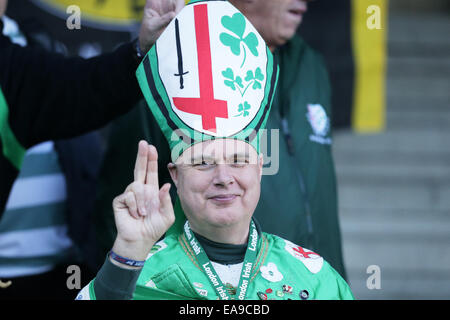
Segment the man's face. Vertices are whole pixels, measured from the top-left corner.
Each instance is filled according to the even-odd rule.
[[[271,49],[284,44],[294,36],[297,29],[302,20],[303,15],[307,9],[307,1],[299,0],[231,0],[232,4],[236,6],[248,18],[258,31]]]
[[[7,4],[8,1],[6,0],[0,0],[0,16],[1,18],[4,14],[6,10]]]
[[[262,160],[253,147],[242,141],[227,139],[218,139],[197,144],[185,151],[176,162],[176,167],[169,168],[173,180],[177,188],[179,197],[184,211],[194,231],[206,230],[204,228],[212,228],[231,227],[238,224],[248,224],[259,200],[262,169]]]

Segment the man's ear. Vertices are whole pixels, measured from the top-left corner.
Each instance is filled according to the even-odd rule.
[[[168,169],[171,177],[176,187],[178,188],[178,175],[177,166],[173,163],[169,163],[167,166]]]

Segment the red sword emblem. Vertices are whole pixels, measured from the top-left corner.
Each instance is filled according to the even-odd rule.
[[[197,45],[200,97],[198,98],[174,97],[173,100],[175,106],[180,110],[189,113],[202,116],[202,126],[204,130],[216,132],[216,118],[228,118],[228,114],[227,101],[215,99],[214,97],[212,73],[210,40],[207,5],[205,4],[194,6],[194,14]]]

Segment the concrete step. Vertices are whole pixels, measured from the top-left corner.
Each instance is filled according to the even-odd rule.
[[[407,210],[418,209],[427,212],[432,212],[436,210],[446,210],[450,213],[450,185],[432,187],[424,185],[414,185],[398,187],[399,186],[385,184],[373,185],[370,182],[365,185],[352,184],[347,186],[339,184],[338,197],[339,195],[339,207],[342,212],[348,209],[354,209],[365,210],[370,208],[377,210]]]
[[[389,17],[388,56],[386,94],[386,130],[378,134],[356,134],[350,131],[335,131],[333,148],[338,184],[339,212],[344,256],[349,282],[356,297],[360,299],[450,299],[450,92],[449,88],[450,70],[450,15],[440,14],[402,14],[392,13]],[[369,290],[366,282],[369,276],[366,268],[371,265],[378,265],[381,271],[381,289]]]
[[[386,100],[387,108],[387,120],[390,120],[389,116],[389,112],[394,111],[392,112],[399,111],[405,112],[405,118],[407,118],[411,112],[421,112],[425,115],[430,113],[441,114],[445,116],[450,110],[450,92],[446,94],[443,92],[437,97],[433,97],[431,100],[429,96],[417,96],[413,97],[409,96],[406,96],[400,92],[392,89],[388,89]]]
[[[402,96],[406,99],[428,99],[430,104],[435,99],[449,99],[450,94],[449,85],[449,78],[448,74],[443,74],[441,75],[436,75],[432,77],[387,77],[386,83],[387,97],[394,96]]]
[[[425,1],[421,0],[397,0],[393,1],[389,1],[389,12],[409,12],[413,13],[420,12],[442,12],[442,11],[450,8],[448,0],[429,0]]]
[[[364,299],[408,299],[415,298],[419,299],[428,298],[450,299],[450,284],[449,249],[437,237],[432,241],[424,241],[419,237],[394,241],[391,236],[379,235],[376,240],[366,241],[360,238],[356,241],[344,238],[344,256],[350,285],[357,298]],[[368,266],[376,266],[380,269],[381,290],[369,290],[366,283],[369,276],[368,271]]]
[[[389,128],[389,130],[376,134],[355,134],[348,131],[337,131],[334,135],[334,145],[333,150],[334,154],[352,152],[356,150],[361,154],[368,153],[381,153],[387,156],[393,153],[412,153],[416,152],[425,153],[432,153],[441,154],[442,152],[450,150],[450,128],[430,128],[429,130],[416,132],[408,129],[396,128]]]
[[[436,128],[445,131],[450,127],[450,104],[447,111],[440,112],[436,112],[430,107],[428,112],[424,107],[422,110],[401,110],[389,108],[386,113],[387,125],[388,131],[390,128],[399,129],[408,129],[416,131],[423,131]]]
[[[446,190],[450,184],[450,167],[444,167],[432,166],[428,167],[422,166],[404,166],[368,165],[358,165],[354,166],[348,165],[341,165],[337,170],[337,176],[340,185],[344,187],[355,185],[358,187],[372,188],[374,192],[378,187],[389,186],[397,188],[409,188],[413,186],[429,188],[433,188]]]
[[[357,238],[367,242],[371,242],[373,247],[389,245],[391,241],[399,245],[415,247],[419,244],[436,244],[450,251],[450,220],[450,216],[441,213],[433,214],[423,211],[419,215],[417,209],[411,213],[407,213],[406,209],[401,210],[377,211],[373,210],[359,210],[359,215],[356,216],[354,211],[342,217],[342,223],[341,228],[348,240]],[[448,263],[444,264],[438,267],[450,270],[450,254],[443,255]],[[398,267],[398,261],[393,261],[390,266],[393,267]]]
[[[353,220],[358,221],[361,219],[369,220],[376,217],[377,220],[388,222],[392,219],[401,219],[406,220],[410,219],[428,222],[430,219],[442,221],[446,223],[449,222],[450,215],[448,210],[444,209],[431,211],[418,208],[403,208],[399,209],[395,208],[389,208],[382,211],[372,208],[367,208],[363,210],[356,208],[347,208],[339,213],[341,220],[351,223]]]
[[[449,46],[449,50],[446,56],[440,57],[436,57],[432,55],[408,56],[410,55],[400,56],[388,56],[388,77],[397,77],[402,78],[408,81],[410,77],[429,78],[437,77],[440,78],[450,75],[450,44]]]
[[[410,40],[405,38],[403,39],[389,40],[387,44],[387,50],[389,58],[406,57],[434,58],[439,59],[448,59],[450,52],[450,45],[447,40],[443,41],[439,39],[430,41],[426,39]]]
[[[450,30],[450,15],[443,13],[397,13],[389,16],[388,25],[388,43],[389,47],[391,44],[415,47],[419,46],[419,45],[431,47],[435,45],[439,47],[450,44],[450,39],[448,36],[448,30]]]
[[[335,153],[336,169],[337,175],[340,180],[339,182],[345,185],[352,183],[356,183],[360,185],[366,185],[370,183],[378,185],[380,180],[385,180],[387,184],[402,187],[405,183],[416,184],[438,184],[442,186],[450,184],[450,155],[447,151],[430,153],[418,152],[408,152],[398,153],[392,152],[387,158],[385,154],[374,152],[359,153],[356,151],[345,153]]]
[[[348,274],[350,274],[349,281],[352,291],[356,299],[367,300],[372,300],[376,299],[385,300],[406,300],[421,299],[419,300],[435,299],[439,300],[444,299],[450,299],[450,280],[447,272],[440,273],[435,271],[420,270],[409,272],[402,269],[392,270],[385,268],[381,268],[381,289],[368,289],[367,284],[367,280],[370,275],[366,273],[366,269],[354,269],[348,268]]]
[[[335,148],[334,153],[334,158],[339,168],[344,168],[347,166],[356,166],[360,165],[365,166],[379,165],[388,166],[421,166],[427,168],[421,168],[421,170],[435,170],[427,167],[435,167],[446,168],[450,166],[450,150],[438,150],[432,153],[428,152],[423,152],[420,150],[415,151],[391,152],[387,158],[385,153],[381,153],[376,150],[373,152],[362,152],[357,149],[351,149],[344,152]]]
[[[418,210],[406,211],[377,211],[373,209],[368,209],[341,216],[341,227],[344,245],[343,251],[350,284],[356,297],[360,299],[435,299],[450,298],[450,246],[450,216],[442,212],[435,215],[430,215],[423,211],[420,215]],[[379,266],[381,274],[381,290],[367,288],[366,281],[371,274],[367,274],[367,268],[373,265]]]

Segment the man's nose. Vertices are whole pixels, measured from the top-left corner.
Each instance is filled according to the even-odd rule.
[[[213,183],[218,186],[226,186],[230,184],[234,183],[235,180],[233,174],[232,176],[231,168],[226,164],[218,164],[215,169]]]

